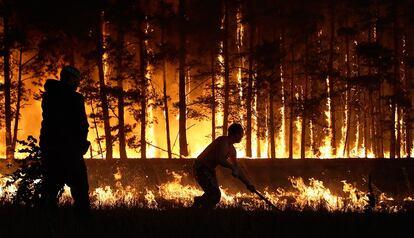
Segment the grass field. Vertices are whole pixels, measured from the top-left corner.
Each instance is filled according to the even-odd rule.
[[[0,211],[0,237],[116,237],[410,237],[414,224],[413,213],[400,213],[396,214],[382,213],[332,213],[321,211],[285,211],[281,212],[269,211],[248,211],[236,209],[196,210],[189,208],[181,208],[164,210],[118,207],[108,209],[93,209],[90,217],[83,219],[76,217],[70,207],[62,207],[52,214],[36,208],[25,208],[13,206],[1,206]]]
[[[37,208],[24,207],[0,202],[0,237],[168,237],[370,237],[411,237],[414,229],[414,207],[412,181],[414,181],[414,161],[408,160],[307,160],[297,161],[277,160],[239,161],[262,193],[268,188],[269,193],[265,195],[281,210],[277,211],[266,210],[254,194],[248,193],[243,184],[233,178],[227,170],[218,170],[218,180],[223,186],[221,206],[214,210],[195,210],[190,208],[193,197],[201,192],[191,175],[192,160],[153,160],[99,161],[87,160],[91,199],[97,201],[89,217],[76,217],[67,202],[63,202],[61,207],[53,213]],[[368,202],[367,194],[369,186],[368,176],[372,177],[372,185],[376,203],[373,212],[364,212]],[[347,192],[342,181],[347,181]],[[291,176],[299,178],[292,183]],[[137,204],[128,204],[130,198]],[[391,199],[381,196],[385,192]],[[3,197],[8,194],[3,192]]]

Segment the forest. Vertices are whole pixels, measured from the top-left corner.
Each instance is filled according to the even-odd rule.
[[[59,71],[65,65],[73,65],[80,69],[83,78],[79,92],[84,96],[89,122],[89,139],[93,144],[85,157],[99,159],[156,158],[194,158],[214,139],[227,133],[228,126],[235,121],[243,125],[245,137],[237,147],[238,158],[283,158],[296,159],[319,158],[410,158],[414,156],[414,78],[414,2],[407,0],[321,0],[317,1],[297,0],[290,1],[272,0],[129,0],[51,1],[0,0],[0,157],[8,159],[19,158],[19,141],[31,136],[38,137],[40,131],[41,113],[40,101],[46,79],[59,77]]]

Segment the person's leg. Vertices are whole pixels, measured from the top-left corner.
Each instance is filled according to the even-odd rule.
[[[203,190],[204,190],[205,184],[205,179],[200,167],[195,164],[193,170],[196,182],[200,185]],[[203,203],[203,195],[194,197],[194,202],[192,206],[194,208],[201,208]]]
[[[205,200],[205,207],[208,208],[215,208],[216,205],[220,202],[221,194],[218,184],[216,175],[215,171],[210,171],[210,172],[207,178],[209,182],[208,181],[207,186],[205,192],[206,199]]]
[[[199,184],[205,193],[201,196],[195,197],[193,207],[202,208],[200,207],[207,208],[214,208],[220,200],[221,194],[218,185],[216,176],[215,171],[210,169],[206,167],[200,167],[196,169],[196,179]]]
[[[76,162],[71,162],[68,166],[68,172],[67,170],[68,178],[67,185],[71,188],[71,192],[74,203],[74,207],[76,212],[81,213],[90,213],[89,186],[87,174],[87,169],[85,163],[82,159],[75,158]]]
[[[43,192],[44,200],[44,204],[47,208],[52,209],[56,209],[58,205],[59,201],[58,195],[64,184],[59,181],[56,177],[52,176],[46,176],[48,177],[44,179],[44,194]]]
[[[58,156],[52,153],[47,153],[49,154],[44,155],[42,159],[42,165],[43,175],[42,188],[43,204],[46,208],[51,209],[56,209],[58,205],[58,199],[59,201],[58,194],[59,192],[64,186],[62,169],[58,162],[59,158]]]

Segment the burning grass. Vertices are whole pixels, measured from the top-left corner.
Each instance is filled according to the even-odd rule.
[[[320,180],[314,178],[306,180],[301,177],[289,177],[290,186],[276,189],[264,188],[263,193],[279,210],[272,210],[254,194],[242,191],[236,192],[221,186],[222,197],[217,209],[213,210],[190,209],[194,196],[202,194],[202,190],[187,181],[190,174],[182,172],[169,172],[170,179],[155,188],[126,185],[122,184],[122,173],[117,169],[113,176],[116,184],[96,187],[90,193],[93,209],[90,217],[76,217],[69,205],[72,201],[69,187],[65,188],[60,200],[60,207],[52,213],[38,208],[17,203],[15,198],[21,181],[5,176],[0,177],[0,229],[5,237],[11,236],[16,237],[72,237],[82,235],[89,237],[135,237],[139,236],[152,237],[297,237],[324,237],[328,236],[343,237],[401,237],[405,235],[405,231],[412,223],[410,218],[412,210],[402,204],[412,204],[412,198],[408,197],[403,202],[396,201],[382,193],[376,194],[373,201],[370,193],[362,191],[349,182],[343,181],[339,185],[343,188],[340,193],[334,192]]]
[[[404,199],[405,201],[398,202],[384,193],[374,195],[360,190],[350,183],[346,181],[342,181],[342,192],[338,194],[334,193],[324,185],[322,181],[312,178],[307,181],[300,177],[289,177],[291,187],[287,188],[278,188],[274,190],[267,188],[262,193],[281,211],[289,210],[298,211],[318,211],[323,210],[329,212],[355,212],[360,213],[368,211],[387,213],[394,213],[405,211],[404,202],[410,202],[409,198]],[[158,210],[162,210],[182,208],[187,208],[191,206],[193,202],[193,198],[202,194],[202,190],[197,186],[184,183],[184,178],[188,178],[189,174],[185,173],[170,172],[171,179],[167,182],[158,185],[156,189],[133,187],[131,185],[125,186],[120,181],[121,176],[118,171],[114,176],[117,180],[114,186],[101,186],[94,189],[90,192],[90,197],[92,202],[92,206],[96,209],[119,207],[137,208]],[[222,209],[242,209],[248,211],[263,211],[271,209],[261,200],[255,194],[241,191],[237,192],[232,192],[227,188],[221,187],[222,196],[218,207]],[[15,197],[20,181],[11,182],[12,178],[4,176],[0,180],[0,199],[3,204],[8,204],[15,203]],[[60,204],[63,206],[70,204],[72,200],[70,193],[70,188],[66,187],[60,199]]]

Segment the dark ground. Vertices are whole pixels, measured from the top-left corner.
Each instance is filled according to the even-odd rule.
[[[285,211],[281,212],[263,211],[247,211],[236,209],[218,209],[209,211],[186,209],[173,209],[161,211],[136,208],[120,208],[93,210],[91,217],[86,222],[76,218],[70,208],[61,208],[53,215],[48,215],[42,210],[32,208],[4,207],[0,207],[0,237],[115,237],[411,237],[414,223],[413,213],[386,214],[382,213],[346,213],[308,212]]]

